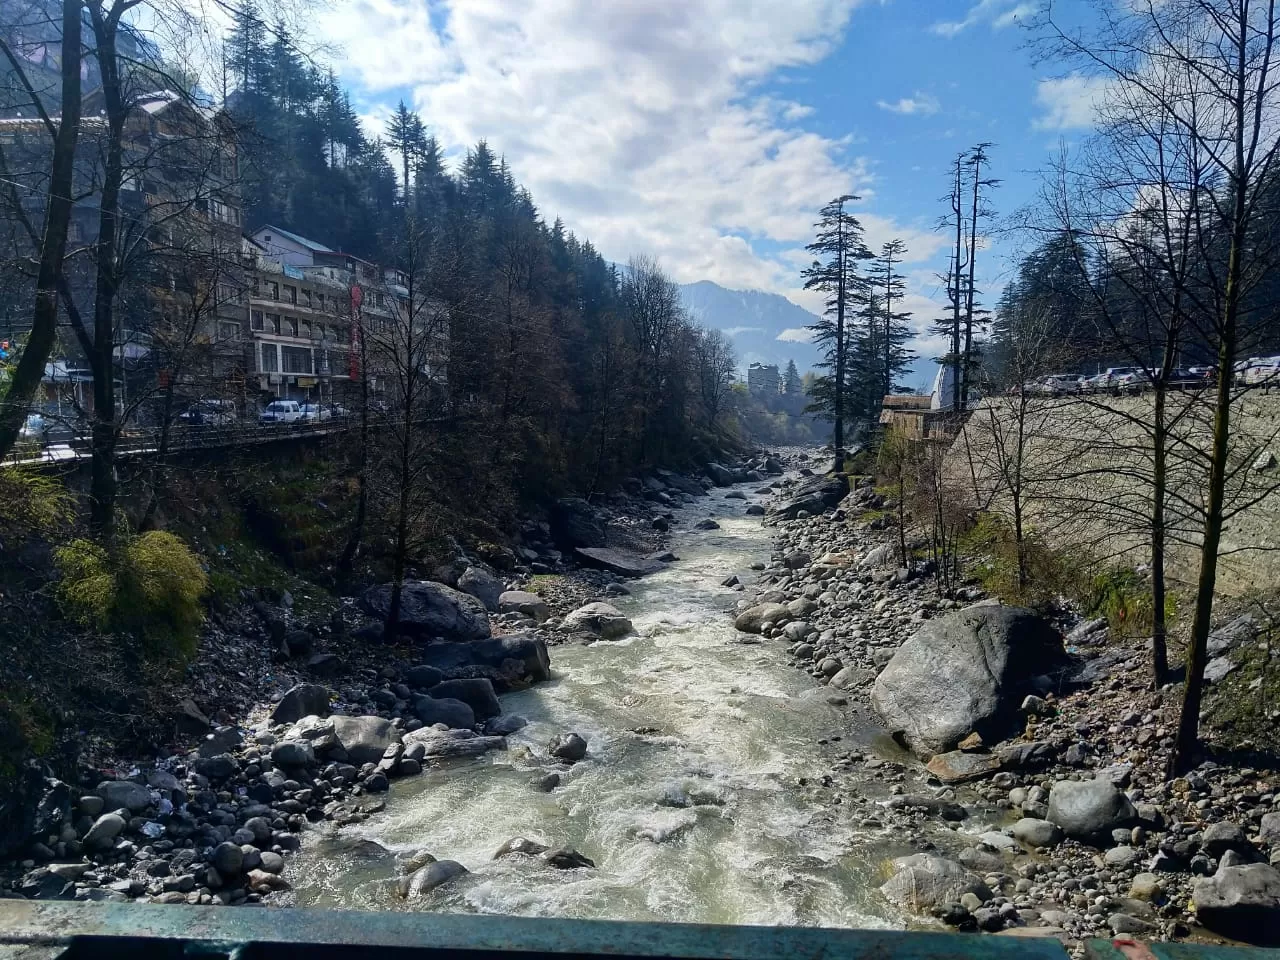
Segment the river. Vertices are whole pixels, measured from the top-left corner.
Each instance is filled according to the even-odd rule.
[[[291,875],[297,905],[689,922],[865,927],[902,925],[902,920],[877,892],[884,856],[901,851],[884,832],[859,827],[822,783],[840,752],[873,745],[874,728],[855,724],[807,675],[789,665],[781,643],[741,644],[729,616],[738,594],[720,585],[727,575],[769,558],[770,537],[757,518],[741,516],[745,503],[716,495],[680,511],[671,547],[681,560],[638,584],[616,604],[633,619],[638,635],[619,642],[553,647],[554,681],[502,697],[504,712],[528,717],[529,725],[509,738],[509,751],[440,768],[394,783],[385,812],[342,832],[342,841],[309,838]],[[352,854],[352,837],[368,838],[393,851],[421,849],[464,864],[472,873],[411,902],[398,899],[389,891],[390,864]],[[597,869],[557,870],[524,855],[491,859],[502,842],[517,836],[575,848],[594,860]],[[549,738],[573,730],[588,740],[588,757],[568,770],[557,790],[542,794],[530,782],[553,766],[544,759]],[[715,516],[722,529],[690,532],[692,520]]]

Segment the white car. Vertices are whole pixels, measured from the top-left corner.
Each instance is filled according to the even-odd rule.
[[[295,423],[301,419],[301,405],[295,400],[276,400],[269,402],[258,418],[261,424]]]
[[[299,407],[300,419],[305,421],[316,422],[327,420],[332,417],[332,412],[325,404],[305,403]]]
[[[1248,385],[1260,385],[1268,387],[1280,385],[1280,356],[1254,357],[1245,362],[1243,369],[1239,376],[1240,381]]]
[[[1080,375],[1072,374],[1060,374],[1043,377],[1040,381],[1040,392],[1053,396],[1081,393],[1081,384],[1083,379]]]
[[[1098,375],[1086,379],[1083,384],[1083,389],[1092,392],[1100,392],[1125,388],[1132,388],[1135,383],[1134,377],[1141,373],[1137,367],[1114,367],[1108,368]]]
[[[47,438],[50,424],[42,414],[33,412],[27,415],[19,432],[19,436],[23,440],[44,442]]]

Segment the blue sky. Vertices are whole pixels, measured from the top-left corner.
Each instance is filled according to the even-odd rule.
[[[1091,117],[1089,85],[1032,60],[1021,25],[1037,4],[1016,0],[521,0],[340,0],[315,21],[318,38],[333,43],[341,72],[367,125],[374,131],[401,97],[412,103],[455,158],[482,136],[503,154],[549,217],[559,214],[612,260],[651,253],[682,283],[708,278],[726,287],[766,289],[816,309],[799,276],[818,207],[846,191],[865,197],[859,208],[873,246],[900,235],[909,245],[910,308],[917,314],[920,381],[930,374],[939,344],[924,329],[942,307],[938,272],[945,269],[945,239],[935,229],[947,188],[946,169],[955,152],[979,141],[992,141],[993,174],[1003,181],[992,202],[1005,215],[1035,199],[1039,171],[1063,141],[1087,131]],[[994,236],[979,273],[992,303],[1009,269],[1012,244]]]

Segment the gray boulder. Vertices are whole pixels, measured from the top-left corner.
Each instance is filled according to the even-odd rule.
[[[892,865],[895,871],[889,880],[880,887],[881,892],[892,902],[899,906],[919,912],[927,912],[944,903],[958,902],[965,894],[972,893],[984,902],[992,897],[992,893],[981,880],[962,865],[935,855],[921,853],[894,859]]]
[[[433,687],[445,679],[443,672],[435,667],[427,664],[418,664],[407,669],[404,673],[404,681],[412,690],[427,690]]]
[[[551,755],[572,764],[582,760],[586,755],[588,746],[585,740],[577,734],[572,732],[567,734],[557,735],[549,743],[548,750]]]
[[[665,562],[621,549],[600,547],[596,548],[580,547],[573,551],[578,560],[586,566],[605,570],[624,577],[636,578],[646,576],[660,571],[665,568]]]
[[[437,670],[445,677],[474,674],[478,668],[496,671],[513,664],[517,667],[522,678],[534,682],[550,679],[550,661],[545,642],[532,633],[517,633],[477,641],[430,643],[418,652],[424,664]]]
[[[540,623],[550,618],[550,607],[542,598],[532,592],[514,590],[504,592],[499,596],[498,605],[499,612],[506,613],[518,613],[532,618]]]
[[[495,576],[482,568],[468,566],[458,580],[457,588],[462,592],[471,595],[480,601],[488,611],[497,611],[499,607],[499,598],[505,590],[504,584]]]
[[[476,724],[475,713],[467,703],[457,699],[418,695],[413,700],[414,713],[425,726],[441,723],[450,728],[461,729],[473,728]]]
[[[304,740],[286,740],[275,744],[270,752],[273,763],[286,768],[301,768],[314,765],[316,761],[314,748],[311,742]]]
[[[1261,820],[1259,829],[1261,842],[1274,847],[1280,845],[1280,812],[1272,812],[1264,815]]]
[[[767,522],[775,522],[797,518],[801,512],[817,516],[838,505],[849,492],[847,480],[842,476],[821,476],[810,478],[803,483],[785,500],[771,508],[767,517]]]
[[[902,734],[907,743],[921,754],[949,751],[971,732],[977,732],[988,742],[998,741],[1018,719],[1018,707],[1030,688],[1031,680],[1065,657],[1059,634],[1044,620],[1026,609],[997,605],[977,605],[926,622],[897,652],[873,684],[871,702],[891,732]]]
[[[466,757],[473,757],[495,749],[507,749],[505,737],[480,735],[471,730],[453,729],[443,731],[425,727],[407,734],[405,738],[406,751],[420,743],[424,749],[422,757],[431,759]]]
[[[583,547],[589,548],[604,547],[606,540],[606,525],[592,506],[583,499],[577,498],[564,498],[556,502],[551,512],[551,528],[552,536],[559,545],[569,549]]]
[[[439,860],[421,868],[399,882],[401,895],[411,899],[419,897],[442,885],[470,872],[462,864],[449,860]]]
[[[501,711],[501,706],[491,681],[484,678],[462,678],[443,681],[432,689],[431,696],[438,699],[450,699],[460,701],[470,707],[476,719],[482,720],[499,715]]]
[[[787,623],[794,618],[788,607],[780,603],[761,603],[748,608],[737,615],[735,619],[735,626],[739,631],[756,634],[760,633],[764,623],[771,622],[776,626]]]
[[[1087,841],[1110,836],[1112,830],[1129,825],[1138,817],[1130,800],[1108,779],[1095,779],[1083,781],[1062,780],[1055,783],[1050,792],[1047,819],[1060,827],[1067,836],[1078,840]]]
[[[335,735],[342,748],[346,751],[349,761],[354,764],[377,762],[382,759],[387,747],[401,739],[400,731],[393,727],[390,721],[376,716],[359,716],[355,717],[335,716],[333,720]]]
[[[90,849],[99,849],[109,847],[118,835],[122,832],[126,825],[125,819],[114,812],[108,812],[98,817],[90,827],[83,839],[83,844]]]
[[[142,813],[152,803],[150,791],[146,787],[131,781],[118,780],[99,783],[96,789],[97,795],[103,798],[106,810],[114,810],[123,808],[134,814]]]
[[[228,841],[220,843],[214,848],[210,861],[221,877],[225,880],[231,880],[240,874],[244,861],[244,852],[238,844]]]
[[[631,621],[615,607],[603,602],[594,602],[585,605],[571,612],[564,618],[562,625],[565,630],[573,632],[586,632],[606,640],[617,639],[631,633],[633,629]]]
[[[406,634],[422,637],[436,637],[456,641],[480,640],[491,636],[491,628],[484,604],[472,596],[440,583],[429,581],[404,581],[401,595],[400,630]],[[369,587],[362,596],[361,601],[366,613],[384,620],[389,610],[392,585],[388,583]]]
[[[1267,864],[1256,863],[1240,866],[1221,867],[1213,876],[1199,879],[1194,883],[1192,895],[1197,921],[1208,929],[1225,936],[1248,943],[1264,946],[1280,946],[1280,871]]]
[[[329,688],[319,684],[303,683],[290,688],[272,710],[271,719],[273,723],[293,723],[307,716],[327,716],[330,711],[329,706],[333,693]]]
[[[1063,835],[1062,830],[1052,821],[1030,818],[1021,818],[1012,827],[1013,838],[1030,847],[1039,849],[1054,846],[1061,842]]]
[[[503,843],[491,858],[496,860],[513,855],[537,856],[547,851],[548,846],[523,837],[514,837]]]

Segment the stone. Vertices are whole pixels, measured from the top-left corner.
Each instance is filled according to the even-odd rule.
[[[737,615],[735,619],[735,628],[740,631],[755,634],[759,634],[764,623],[771,623],[778,627],[791,621],[793,617],[789,609],[781,603],[761,603],[748,608]]]
[[[796,519],[802,513],[812,516],[819,516],[828,509],[836,507],[849,492],[848,483],[843,476],[813,476],[797,487],[788,498],[771,507],[766,520],[771,523]]]
[[[1226,657],[1218,657],[1208,661],[1204,669],[1204,678],[1207,683],[1218,683],[1238,667],[1238,663]]]
[[[721,529],[720,524],[713,519],[707,518],[695,523],[693,529],[700,531],[708,531]]]
[[[1150,933],[1153,928],[1150,923],[1127,914],[1121,913],[1116,913],[1111,915],[1107,924],[1115,936],[1128,935],[1140,935]]]
[[[1212,876],[1196,880],[1191,894],[1197,921],[1211,931],[1247,943],[1263,946],[1280,946],[1280,871],[1268,864],[1257,863],[1221,869]]]
[[[871,702],[892,733],[900,732],[908,745],[919,752],[937,753],[949,750],[974,730],[990,743],[1000,740],[1014,725],[1031,679],[1065,657],[1060,637],[1047,621],[1022,608],[992,604],[974,606],[927,621],[896,653],[872,686]]]
[[[330,711],[329,703],[334,696],[334,692],[324,685],[309,683],[300,683],[289,689],[271,711],[271,719],[273,723],[293,723],[307,716],[327,716]]]
[[[505,736],[517,732],[527,726],[529,721],[524,717],[517,715],[505,715],[488,720],[484,728],[486,735]]]
[[[1150,902],[1159,902],[1163,895],[1163,888],[1159,877],[1153,873],[1144,872],[1136,875],[1131,882],[1128,894],[1132,899]]]
[[[450,699],[460,701],[470,707],[476,719],[483,720],[501,714],[501,706],[491,681],[486,678],[460,678],[443,681],[431,689],[431,697],[438,699]]]
[[[845,666],[830,678],[829,686],[848,691],[852,691],[865,685],[874,679],[874,674],[868,669],[852,666]]]
[[[369,762],[375,763],[382,759],[388,746],[400,739],[400,732],[394,728],[389,720],[375,716],[360,716],[356,717],[334,716],[333,720],[335,734],[340,745],[351,763],[358,764]]]
[[[1139,858],[1139,852],[1127,843],[1107,850],[1103,858],[1106,866],[1121,868],[1132,866]]]
[[[407,755],[416,753],[417,748],[422,748],[422,756],[413,759],[436,759],[478,756],[490,750],[507,748],[505,737],[480,735],[471,730],[451,729],[443,731],[428,726],[407,734],[404,741]]]
[[[517,837],[507,840],[494,854],[492,859],[496,860],[511,855],[518,855],[537,856],[549,850],[546,845],[521,837]]]
[[[611,572],[623,577],[634,578],[644,577],[662,570],[666,565],[663,561],[649,558],[623,549],[600,547],[579,547],[574,550],[574,555],[583,565]]]
[[[265,817],[260,816],[247,819],[243,826],[253,834],[253,843],[260,847],[266,846],[270,843],[272,832],[271,824]]]
[[[471,707],[461,700],[424,695],[416,695],[413,700],[414,715],[426,726],[441,723],[448,727],[458,729],[469,729],[476,726],[476,717]]]
[[[259,868],[249,870],[246,874],[246,881],[251,890],[258,893],[264,893],[290,889],[290,884],[282,877]]]
[[[468,642],[450,642],[432,643],[422,648],[419,654],[423,664],[434,668],[447,676],[473,676],[477,667],[498,670],[515,663],[519,664],[524,678],[536,682],[550,679],[550,661],[545,642],[534,633],[522,632]]]
[[[545,774],[536,776],[532,779],[531,784],[538,792],[549,793],[558,787],[561,782],[560,774],[555,772],[551,772]]]
[[[576,609],[564,617],[562,624],[563,629],[570,632],[585,632],[607,640],[617,639],[633,632],[632,622],[615,607],[605,602],[593,602]]]
[[[112,811],[99,816],[90,827],[83,839],[84,846],[90,849],[102,849],[110,846],[118,835],[124,830],[126,823],[124,818]]]
[[[231,842],[222,842],[215,847],[210,858],[210,863],[224,879],[234,878],[240,874],[244,863],[244,853],[240,846]]]
[[[1262,816],[1259,828],[1259,838],[1262,843],[1274,846],[1280,845],[1280,812],[1271,812]]]
[[[412,690],[428,690],[441,682],[445,679],[444,673],[435,667],[425,664],[418,664],[407,669],[404,673],[404,681]]]
[[[227,779],[237,773],[238,765],[235,759],[225,754],[214,756],[198,758],[194,766],[197,773],[215,782]]]
[[[548,865],[558,869],[595,868],[595,862],[571,847],[563,847],[547,851],[541,857]]]
[[[886,898],[899,906],[919,912],[927,912],[947,902],[965,903],[964,897],[971,895],[977,899],[979,905],[992,897],[990,889],[976,876],[959,863],[932,854],[920,853],[893,859],[892,864],[895,873],[879,888]]]
[[[504,584],[496,576],[480,567],[468,566],[458,580],[457,589],[474,597],[481,602],[488,611],[499,611],[499,597],[505,590]]]
[[[86,816],[91,817],[97,817],[105,808],[105,803],[102,797],[95,795],[87,795],[78,799],[77,806],[80,812]]]
[[[175,725],[180,733],[192,735],[206,733],[213,725],[209,718],[191,698],[184,698],[179,703],[173,714]]]
[[[304,656],[312,653],[315,643],[315,638],[310,632],[304,629],[293,629],[286,632],[283,642],[290,657]]]
[[[424,638],[440,638],[451,641],[466,641],[486,639],[491,636],[491,628],[484,604],[468,594],[437,582],[406,580],[402,586],[399,630],[404,634]],[[387,583],[368,588],[361,597],[362,607],[372,616],[385,620],[389,609],[392,585]]]
[[[273,745],[271,752],[272,762],[284,768],[302,768],[313,766],[316,762],[315,752],[312,743],[304,740],[286,740]]]
[[[103,798],[106,809],[114,810],[123,808],[134,814],[144,812],[152,802],[150,791],[144,786],[130,781],[118,780],[99,783],[96,789],[97,794]]]
[[[564,498],[556,501],[550,513],[550,530],[555,542],[565,549],[584,548],[601,548],[605,546],[607,534],[605,524],[595,509],[585,500],[578,498]]]
[[[1228,850],[1250,855],[1255,852],[1241,827],[1234,823],[1224,821],[1210,824],[1203,832],[1202,847],[1212,857],[1219,858]]]
[[[259,869],[269,873],[278,874],[282,872],[284,868],[284,860],[281,855],[272,851],[262,851],[260,854],[260,864]]]
[[[1051,821],[1024,817],[1013,824],[1012,831],[1014,838],[1031,848],[1040,849],[1055,846],[1060,843],[1063,837],[1062,830]]]
[[[1131,824],[1136,818],[1136,811],[1130,801],[1109,779],[1095,779],[1083,781],[1062,780],[1055,783],[1050,792],[1047,819],[1057,824],[1067,836],[1077,840],[1090,841],[1109,834],[1113,829]]]
[[[536,594],[527,591],[514,590],[502,592],[498,601],[498,611],[504,613],[518,613],[532,618],[540,623],[545,622],[550,616],[551,612],[548,603]]]
[[[463,865],[451,860],[439,860],[422,867],[400,881],[401,894],[410,899],[419,897],[469,872]]]
[[[548,745],[548,752],[552,756],[572,764],[582,760],[587,754],[587,742],[575,732],[555,736]]]
[[[961,783],[982,778],[1000,769],[1000,760],[996,755],[969,753],[957,750],[933,756],[926,765],[927,769],[945,783]]]

